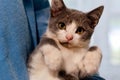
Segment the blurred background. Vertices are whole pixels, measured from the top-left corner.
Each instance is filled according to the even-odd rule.
[[[120,0],[108,0],[110,1],[106,0],[64,0],[64,1],[67,6],[67,7],[72,8],[85,12],[91,11],[93,9],[101,5],[104,5],[104,11],[102,16],[100,20],[98,25],[97,26],[92,39],[91,44],[91,45],[95,45],[99,46],[102,50],[103,54],[103,57],[99,72],[100,72],[100,76],[104,77],[107,80],[120,80],[120,8],[119,10],[120,6]]]

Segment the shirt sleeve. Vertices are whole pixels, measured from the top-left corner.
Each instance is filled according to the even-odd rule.
[[[46,28],[48,25],[48,21],[50,14],[49,16],[50,12],[50,8],[49,1],[47,0],[34,0],[34,4],[35,16],[36,24],[37,30],[38,36],[37,34],[38,40],[39,43],[39,40],[44,32],[45,32]]]
[[[98,74],[94,74],[93,76],[89,76],[82,79],[79,80],[106,80],[103,78]]]

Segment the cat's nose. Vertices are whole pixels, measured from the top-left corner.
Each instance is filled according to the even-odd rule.
[[[73,39],[73,35],[69,34],[67,34],[66,37],[67,40],[69,41]]]

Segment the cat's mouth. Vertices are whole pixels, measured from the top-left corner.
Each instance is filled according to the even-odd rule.
[[[61,45],[65,47],[69,47],[70,43],[71,42],[60,42]]]
[[[65,45],[69,44],[69,42],[60,42],[60,44]]]

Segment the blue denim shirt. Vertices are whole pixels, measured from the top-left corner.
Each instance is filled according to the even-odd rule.
[[[40,37],[45,30],[47,26],[49,15],[49,5],[48,0],[0,0],[0,80],[28,80],[28,75],[26,66],[27,58],[27,57],[32,51],[35,47],[39,41]],[[95,75],[87,78],[84,80],[104,80],[100,77]]]
[[[49,15],[49,5],[48,0],[10,0],[0,0],[0,80],[28,80],[28,75],[26,66],[27,56],[35,47],[39,41],[39,39],[41,35],[45,30],[46,26],[47,28],[47,23]]]

